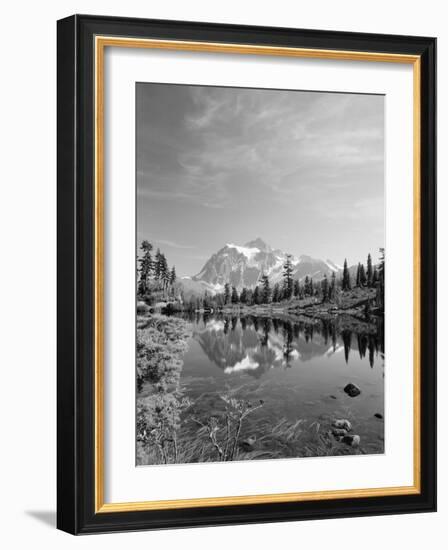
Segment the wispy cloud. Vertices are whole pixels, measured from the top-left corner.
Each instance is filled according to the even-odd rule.
[[[157,238],[153,238],[153,240],[156,244],[166,246],[177,249],[194,249],[197,247],[194,245],[190,245],[180,244],[180,243],[169,240]]]

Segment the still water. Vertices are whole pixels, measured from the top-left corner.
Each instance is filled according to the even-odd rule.
[[[376,320],[376,330],[364,332],[356,328],[356,322],[349,331],[344,324],[337,321],[324,321],[299,322],[272,318],[215,316],[195,314],[187,318],[192,328],[192,335],[183,358],[181,385],[186,395],[195,402],[198,414],[214,414],[222,392],[230,391],[236,396],[256,403],[262,400],[263,405],[244,427],[244,436],[258,438],[261,447],[264,437],[265,445],[276,446],[277,457],[293,456],[298,450],[289,447],[284,437],[281,445],[271,438],[266,438],[266,430],[273,434],[282,430],[282,426],[298,426],[301,422],[306,429],[329,430],[334,419],[349,419],[353,426],[353,433],[362,437],[359,452],[368,454],[384,452],[384,399],[384,353],[381,328]],[[362,390],[360,395],[350,398],[343,389],[349,383],[354,383]]]

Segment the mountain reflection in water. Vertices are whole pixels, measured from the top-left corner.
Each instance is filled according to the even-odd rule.
[[[307,319],[295,320],[261,317],[194,314],[184,318],[191,324],[192,335],[188,342],[188,348],[182,357],[183,363],[180,382],[183,394],[193,403],[188,415],[201,419],[222,415],[222,394],[230,394],[252,403],[262,401],[263,406],[244,421],[241,438],[256,437],[258,442],[254,448],[270,457],[315,456],[323,452],[329,454],[349,453],[376,454],[384,452],[384,363],[383,320],[376,318],[369,323],[340,315],[333,320]],[[361,436],[361,447],[355,450],[343,445],[323,449],[322,444],[310,448],[308,442],[325,438],[334,419],[348,419],[354,428],[351,433]],[[353,399],[343,391],[348,383],[357,384],[362,393]],[[197,438],[197,427],[188,422],[182,429],[185,437]]]
[[[189,318],[193,325],[193,337],[200,345],[208,359],[227,374],[243,372],[256,378],[260,377],[271,368],[289,368],[295,361],[304,362],[320,356],[330,357],[334,354],[343,353],[346,363],[350,361],[351,354],[356,353],[360,359],[367,358],[372,369],[379,354],[384,354],[381,326],[375,333],[355,332],[346,328],[339,329],[337,321],[294,322],[272,318],[242,317],[221,317],[202,315],[196,315]]]

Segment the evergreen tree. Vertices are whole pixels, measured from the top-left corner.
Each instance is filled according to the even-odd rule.
[[[253,293],[252,300],[252,304],[255,305],[259,304],[260,302],[261,297],[261,293],[259,288],[260,287],[256,286]]]
[[[280,294],[280,290],[279,285],[277,282],[274,286],[273,290],[272,299],[273,302],[277,303],[279,302],[281,297]]]
[[[361,263],[358,263],[356,275],[356,281],[355,285],[356,287],[360,287],[361,285],[361,267]]]
[[[376,286],[379,281],[379,277],[377,268],[378,267],[374,266],[373,273],[373,278],[372,276],[373,282],[373,286]]]
[[[232,289],[231,300],[232,304],[234,304],[238,303],[239,299],[238,293],[236,288],[233,285]]]
[[[310,296],[314,296],[315,292],[313,280],[314,279],[310,278],[309,283],[309,288]]]
[[[160,266],[160,279],[162,282],[163,288],[165,289],[169,286],[170,280],[170,273],[165,255],[161,253]]]
[[[170,273],[170,284],[173,285],[176,281],[176,277],[177,279],[176,273],[175,266],[173,266]]]
[[[360,264],[360,286],[365,286],[367,282],[367,279],[365,269],[363,264]]]
[[[331,281],[329,287],[329,298],[330,300],[334,300],[335,299],[336,287],[336,275],[334,271],[333,270],[331,277]]]
[[[385,253],[384,248],[380,248],[380,260],[378,268],[378,278],[377,291],[376,293],[377,297],[377,301],[378,307],[384,311],[385,299]]]
[[[159,248],[158,248],[155,256],[154,271],[154,276],[157,281],[160,280],[161,276],[162,264],[162,255]]]
[[[230,303],[230,287],[229,283],[225,283],[224,290],[224,304],[226,305]]]
[[[149,278],[151,274],[153,269],[153,265],[151,253],[153,246],[149,241],[145,240],[141,243],[140,249],[142,250],[143,254],[139,261],[140,266],[139,271],[140,274],[138,284],[138,293],[143,296],[147,293],[148,287]]]
[[[329,285],[327,275],[325,274],[323,279],[322,280],[321,284],[322,296],[322,301],[324,302],[328,301],[329,297]]]
[[[269,279],[267,275],[263,274],[262,278],[261,279],[262,291],[262,295],[261,297],[262,303],[268,304],[270,302],[271,294],[271,290],[269,282]]]
[[[299,297],[300,295],[300,284],[298,280],[294,280],[293,291],[294,297]]]
[[[344,263],[343,269],[342,284],[342,290],[350,290],[351,288],[350,276],[347,263],[347,261],[345,258]]]
[[[284,296],[287,300],[291,297],[293,292],[293,280],[292,276],[293,272],[293,268],[291,260],[292,256],[287,253],[285,262],[283,266],[283,276]]]
[[[367,280],[367,286],[370,287],[372,286],[373,280],[373,274],[372,261],[370,253],[368,254],[367,263],[367,274],[366,272]]]
[[[242,304],[246,304],[248,300],[248,298],[247,289],[244,287],[241,292],[240,297],[240,301]]]
[[[304,284],[304,292],[305,296],[309,296],[310,294],[310,281],[308,275],[305,277]]]

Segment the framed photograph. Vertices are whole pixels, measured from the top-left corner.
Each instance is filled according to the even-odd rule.
[[[436,506],[436,370],[435,38],[74,15],[58,22],[58,527],[72,534],[434,511]]]

